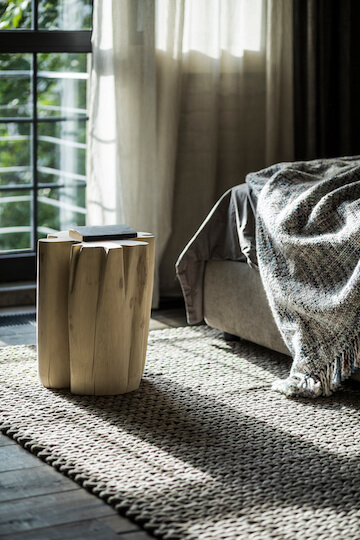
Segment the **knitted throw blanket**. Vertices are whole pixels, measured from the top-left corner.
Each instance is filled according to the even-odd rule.
[[[257,251],[260,274],[276,322],[293,358],[292,370],[286,380],[276,382],[273,388],[290,396],[314,397],[331,394],[360,364],[360,156],[343,158],[279,164],[249,175],[246,180],[257,203]]]

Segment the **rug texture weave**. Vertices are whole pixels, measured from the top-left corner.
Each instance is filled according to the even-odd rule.
[[[157,537],[167,539],[280,539],[303,540],[360,539],[360,387],[355,381],[346,381],[344,389],[328,397],[315,400],[291,399],[270,389],[273,381],[285,375],[289,368],[289,358],[246,342],[225,342],[219,332],[203,327],[158,330],[150,332],[146,369],[140,389],[130,394],[109,397],[77,396],[65,391],[44,389],[38,381],[35,347],[11,347],[0,349],[0,429],[38,456],[102,498]]]

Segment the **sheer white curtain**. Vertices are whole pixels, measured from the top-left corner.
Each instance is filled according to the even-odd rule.
[[[293,159],[292,68],[292,1],[282,0],[94,0],[93,57],[89,101],[88,222],[94,224],[126,223],[140,231],[153,232],[157,239],[157,249],[154,306],[158,303],[160,291],[166,295],[178,294],[174,265],[178,255],[217,199],[225,190],[243,181],[247,173],[277,161]]]

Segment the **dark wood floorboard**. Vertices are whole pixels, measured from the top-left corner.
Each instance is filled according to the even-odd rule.
[[[0,528],[1,534],[12,534],[27,531],[30,529],[40,529],[93,519],[106,516],[111,514],[111,508],[98,498],[92,496],[84,490],[78,489],[68,491],[36,496],[30,496],[24,499],[19,499],[2,503],[0,507]]]
[[[13,440],[11,438],[7,437],[0,433],[0,448],[4,446],[15,445],[17,445],[17,443]]]
[[[0,447],[0,473],[7,471],[11,471],[19,469],[38,467],[42,466],[44,464],[40,460],[33,455],[24,450],[21,446],[17,445],[5,445]],[[3,434],[1,438],[4,438]]]
[[[0,473],[0,503],[14,501],[25,498],[69,491],[69,490],[80,489],[74,482],[68,482],[67,478],[54,469],[45,464],[41,465],[40,461],[40,466],[36,465],[28,469],[25,463],[16,470],[11,470]]]
[[[0,539],[20,540],[85,539],[110,540],[116,538],[123,540],[150,540],[152,537],[133,522],[121,516],[110,506],[24,449],[14,441],[0,433]],[[35,326],[25,325],[14,328],[3,328],[0,337],[0,344],[4,346],[35,343]],[[165,310],[157,310],[153,312],[152,329],[187,325],[184,308]]]
[[[144,531],[133,531],[125,533],[117,533],[113,531],[99,520],[90,520],[71,524],[58,526],[54,528],[37,529],[17,534],[13,534],[4,536],[0,536],[0,538],[10,540],[67,540],[71,539],[84,540],[146,540],[150,538]]]

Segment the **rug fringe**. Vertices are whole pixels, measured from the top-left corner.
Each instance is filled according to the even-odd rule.
[[[341,383],[350,377],[360,365],[360,335],[358,335],[347,349],[326,366],[317,374],[313,373],[305,374],[294,372],[285,380],[276,380],[272,385],[272,389],[284,394],[288,397],[309,397],[314,398],[324,396],[329,396],[341,387]]]

